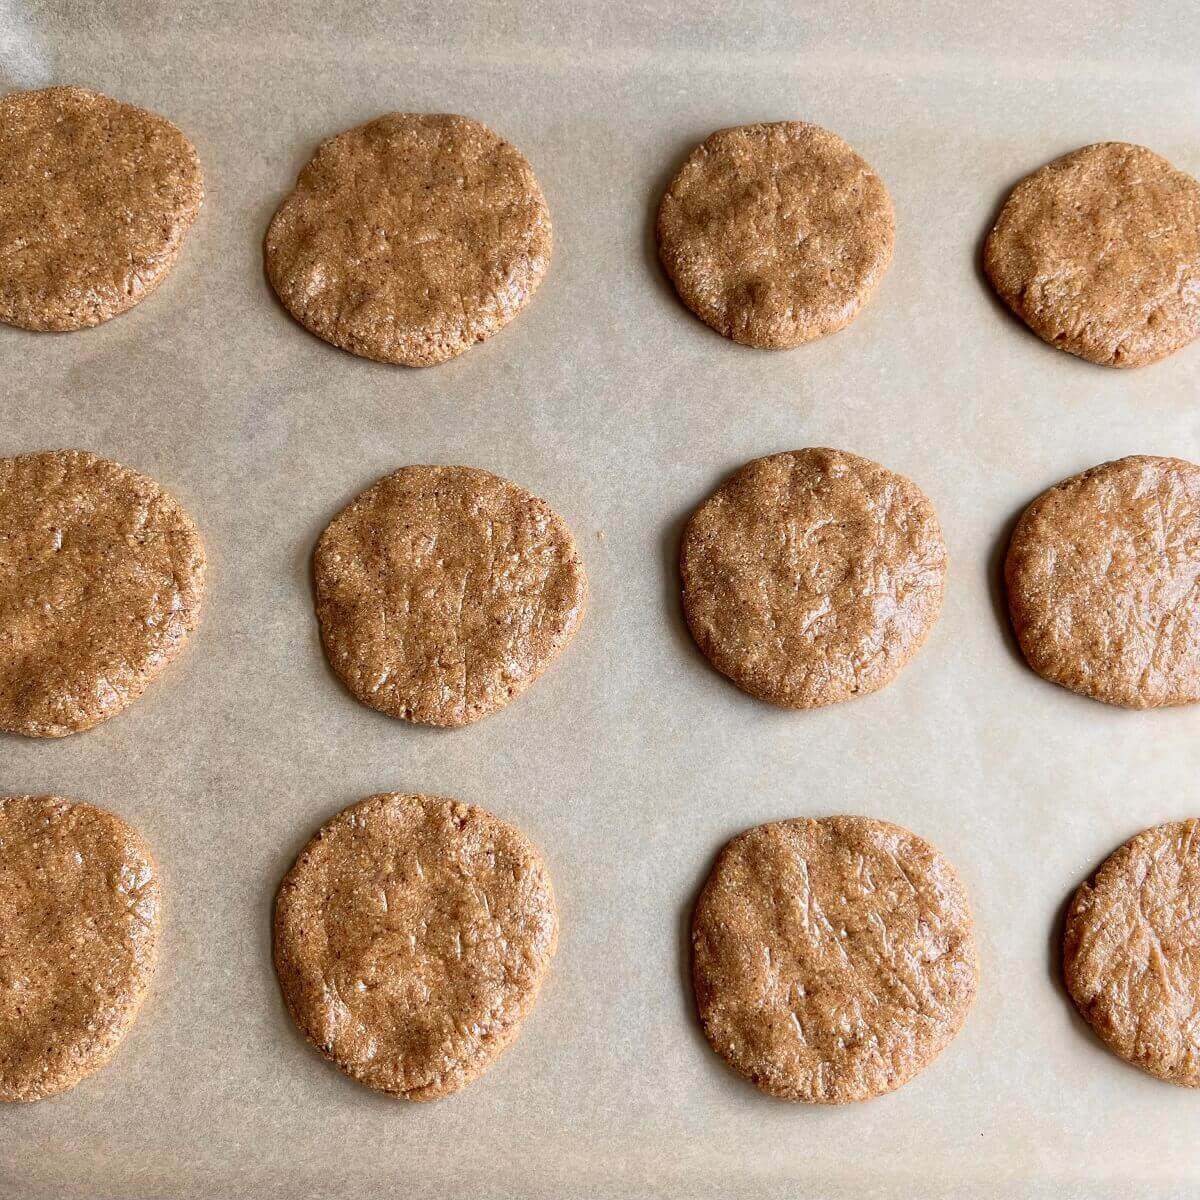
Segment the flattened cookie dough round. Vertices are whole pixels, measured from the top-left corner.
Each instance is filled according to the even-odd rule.
[[[895,222],[890,197],[882,181],[848,144],[831,132],[805,122],[787,121],[728,128],[714,133],[690,155],[661,200],[657,224],[660,258],[683,303],[714,330],[746,346],[784,350],[828,335],[848,325],[867,302],[892,261]]]
[[[204,588],[205,552],[196,526],[177,501],[154,480],[114,462],[83,451],[60,450],[0,459],[0,731],[54,738],[87,729],[123,710],[177,656],[199,618]]]
[[[264,247],[269,278],[284,307],[310,332],[344,350],[376,361],[425,367],[449,359],[498,332],[526,306],[548,269],[552,247],[551,215],[532,167],[520,152],[479,122],[461,116],[390,113],[322,143],[271,222]]]
[[[977,990],[977,967],[972,920],[964,888],[948,861],[930,844],[899,826],[863,817],[841,816],[820,820],[796,819],[760,825],[734,838],[722,851],[697,903],[692,927],[694,984],[701,1022],[711,1046],[735,1069],[766,1093],[787,1100],[832,1104],[870,1099],[901,1087],[932,1062],[960,1030]]]
[[[1048,489],[1025,510],[1010,541],[1005,570],[1010,614],[1021,649],[1030,666],[1045,679],[1108,704],[1140,709],[1200,701],[1200,466],[1175,458],[1133,456],[1091,468]]]
[[[533,1006],[556,949],[558,923],[552,885],[540,853],[519,830],[479,808],[436,796],[381,794],[346,809],[318,831],[284,879],[276,901],[274,958],[285,1001],[300,1030],[324,1056],[365,1086],[410,1100],[433,1100],[452,1094],[486,1071],[512,1041]]]
[[[696,510],[685,529],[681,554],[683,607],[695,641],[714,666],[750,695],[784,707],[800,709],[833,704],[887,686],[922,645],[940,613],[947,567],[946,550],[932,504],[912,482],[869,460],[838,450],[812,448],[764,457],[745,465]]]
[[[1088,146],[1061,157],[1028,176],[1013,190],[986,242],[984,263],[987,275],[1006,304],[1042,339],[1085,360],[1116,367],[1136,367],[1160,360],[1200,336],[1200,183],[1142,146],[1113,142]]]
[[[1067,988],[1081,1014],[1116,1055],[1158,1078],[1189,1087],[1200,1087],[1200,1034],[1195,1017],[1200,1008],[1200,948],[1195,915],[1200,909],[1200,822],[1193,819],[1152,827],[1132,838],[1107,859],[1091,881],[1078,888],[1067,918],[1064,942],[1064,971]]]
[[[158,115],[80,87],[54,87],[47,90],[11,93],[0,100],[0,322],[35,331],[69,331],[96,325],[132,308],[158,287],[172,267],[204,198],[203,180],[195,149],[177,127]]]
[[[139,834],[110,812],[55,796],[0,796],[0,1101],[34,1101],[58,1095],[110,1061],[134,1022],[153,976],[161,921],[161,897],[156,865]]]
[[[545,502],[517,485],[482,470],[466,467],[410,466],[382,478],[340,513],[319,538],[314,557],[317,614],[329,663],[358,700],[392,716],[438,726],[462,726],[497,710],[525,689],[552,663],[574,636],[586,609],[586,574],[570,530]]]

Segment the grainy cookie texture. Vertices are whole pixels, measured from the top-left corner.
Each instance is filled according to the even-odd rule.
[[[1136,836],[1108,857],[1093,879],[1079,888],[1067,917],[1064,945],[1064,970],[1068,991],[1083,1016],[1116,1055],[1153,1075],[1183,1086],[1200,1087],[1200,943],[1195,918],[1200,909],[1200,822],[1193,819],[1151,827]]]
[[[788,1100],[833,1104],[869,1099],[899,1088],[932,1062],[961,1028],[977,990],[977,966],[972,921],[965,892],[953,868],[933,846],[900,827],[869,818],[842,816],[822,820],[798,819],[760,825],[734,838],[723,850],[701,894],[693,917],[694,983],[701,1021],[711,1045],[733,1068],[769,1094]]]
[[[1027,661],[1043,678],[1106,703],[1138,709],[1200,701],[1200,466],[1175,458],[1133,456],[1098,466],[1061,482],[1037,498],[1024,512],[1011,539],[1005,570],[1013,626]]]
[[[136,1017],[153,976],[161,919],[161,890],[152,856],[137,832],[109,812],[53,796],[0,796],[0,1101],[35,1101],[64,1092],[111,1060]]]
[[[812,448],[756,459],[738,471],[693,513],[685,531],[680,558],[684,609],[693,637],[714,666],[749,694],[787,708],[812,708],[875,691],[889,683],[924,642],[940,613],[947,567],[946,550],[932,504],[912,482],[869,460],[838,450]]]
[[[65,331],[94,326],[136,305],[158,286],[174,264],[186,234],[200,210],[205,190],[195,149],[178,128],[160,116],[80,87],[55,87],[48,90],[12,93],[0,100],[0,321],[36,331]]]
[[[434,1100],[455,1092],[487,1070],[514,1038],[534,1004],[556,948],[558,924],[552,885],[539,853],[519,830],[481,809],[440,797],[383,793],[346,809],[320,830],[285,877],[275,907],[275,964],[287,1005],[301,1031],[326,1057],[365,1086],[411,1100]]]
[[[985,246],[985,269],[995,288],[1011,309],[1043,340],[1092,362],[1117,367],[1136,367],[1162,359],[1200,335],[1200,183],[1145,147],[1114,142],[1086,146],[1049,163],[1019,183],[1005,204]]]
[[[477,121],[460,116],[391,113],[323,142],[272,220],[265,244],[266,268],[273,287],[289,312],[312,333],[351,353],[379,361],[414,366],[437,364],[492,336],[525,307],[548,269],[553,244],[549,209],[530,164],[520,152]]]
[[[738,342],[758,348],[785,349],[831,334],[849,324],[868,300],[891,263],[895,219],[886,186],[859,155],[837,135],[809,123],[786,121],[721,129],[695,149],[671,183],[660,204],[657,226],[660,257],[683,302],[710,327]]]
[[[528,687],[568,645],[583,618],[587,594],[586,573],[569,528],[543,501],[517,485],[477,468],[413,465],[386,476],[347,507],[322,534],[314,555],[316,602],[323,642],[332,667],[359,701],[396,717],[441,726],[461,726],[496,710]]]
[[[196,526],[177,501],[152,479],[114,462],[83,451],[61,450],[0,459],[0,731],[53,738],[90,728],[125,708],[180,651],[199,618],[204,586],[205,554]]]

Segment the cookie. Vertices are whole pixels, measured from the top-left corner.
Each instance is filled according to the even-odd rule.
[[[558,924],[553,890],[542,856],[520,831],[480,808],[435,796],[382,794],[345,809],[320,830],[285,877],[276,901],[274,952],[277,973],[287,1006],[300,1030],[321,1053],[357,1081],[373,1089],[410,1100],[434,1100],[454,1093],[487,1070],[514,1038],[536,1000],[556,948]]]
[[[161,921],[161,891],[155,863],[139,834],[110,812],[57,796],[0,796],[0,1101],[38,1101],[66,1091],[111,1060],[141,1009],[155,966]]]
[[[734,838],[722,851],[696,905],[692,925],[694,985],[701,1023],[712,1047],[730,1066],[772,1097],[811,1103],[839,1104],[870,1099],[902,1087],[936,1058],[960,1030],[977,990],[977,965],[972,920],[965,891],[953,868],[933,846],[899,826],[864,817],[840,816],[821,820],[795,819],[760,825]]]
[[[720,129],[693,151],[668,188],[658,211],[657,232],[661,262],[685,305],[714,330],[746,346],[786,350],[845,328],[866,304],[891,263],[894,238],[893,208],[884,184],[861,157],[837,135],[809,123],[786,121]]]
[[[1200,467],[1174,457],[1134,456],[1103,464],[1063,481],[1039,496],[1022,514],[1011,540],[1004,569],[1013,628],[1028,664],[1045,679],[1105,703],[1139,709],[1196,702],[1200,694]]]
[[[83,451],[60,450],[0,459],[0,731],[40,737],[58,737],[87,729],[123,710],[177,656],[198,621],[204,588],[205,552],[195,525],[176,500],[155,481],[124,466]]]
[[[133,307],[157,288],[173,266],[204,198],[203,179],[195,149],[177,127],[158,115],[80,87],[54,87],[47,90],[11,93],[0,100],[0,322],[35,331],[69,331],[97,325]]]
[[[869,460],[842,451],[810,448],[761,458],[744,466],[695,511],[685,530],[680,554],[684,612],[696,643],[713,665],[747,693],[782,707],[801,709],[832,704],[886,687],[922,645],[940,613],[947,567],[946,550],[932,504],[912,482]]]
[[[521,153],[482,124],[462,116],[391,113],[329,139],[320,146],[270,223],[265,246],[267,276],[286,309],[310,332],[344,350],[371,360],[424,367],[450,359],[501,330],[527,305],[549,267],[552,245],[551,215],[531,166]]]
[[[1089,361],[1115,367],[1137,367],[1165,358],[1200,335],[1200,183],[1142,146],[1113,142],[1084,147],[1051,162],[1024,179],[1011,193],[985,243],[984,266],[989,279],[1006,304],[1044,341]]]
[[[1080,887],[1068,912],[1064,941],[1064,976],[1069,993],[1080,1012],[1104,1042],[1120,1058],[1165,1081],[1200,1088],[1200,1032],[1195,1015],[1200,1011],[1200,948],[1195,915],[1200,909],[1200,821],[1193,819],[1152,827],[1132,838],[1106,860],[1091,881]]]
[[[570,530],[545,502],[517,485],[482,470],[466,467],[410,466],[382,478],[339,514],[320,537],[314,556],[316,604],[322,639],[330,665],[358,700],[391,716],[438,726],[462,726],[497,710],[523,691],[553,662],[573,637],[583,617],[587,595],[586,573]]]

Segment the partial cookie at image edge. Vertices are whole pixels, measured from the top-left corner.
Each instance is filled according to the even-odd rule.
[[[0,732],[55,738],[87,730],[125,710],[178,657],[198,625],[205,597],[207,556],[196,524],[176,498],[152,477],[87,451],[53,450],[0,458],[0,645],[9,649],[0,659]]]
[[[157,114],[78,86],[59,86],[37,91],[12,92],[0,99],[0,230],[7,240],[0,248],[5,267],[0,277],[0,322],[35,332],[67,332],[96,326],[134,307],[156,290],[173,268],[204,199],[203,176],[194,146],[174,124]]]
[[[157,962],[162,906],[161,886],[154,858],[139,833],[116,815],[99,807],[51,795],[12,795],[0,797],[0,973],[0,1102],[32,1102],[60,1095],[111,1062],[135,1022],[149,990]]]
[[[1113,851],[1073,896],[1065,922],[1062,949],[1062,975],[1071,1001],[1113,1055],[1154,1077],[1179,1086],[1200,1089],[1200,1046],[1186,1016],[1200,1010],[1200,948],[1190,916],[1200,905],[1200,820],[1190,819],[1146,828]]]
[[[1135,710],[1191,704],[1200,699],[1200,603],[1195,592],[1200,573],[1200,466],[1175,457],[1134,455],[1103,463],[1058,482],[1036,497],[1021,514],[1009,541],[1004,568],[1005,590],[1012,626],[1026,663],[1045,680],[1102,703]]]
[[[995,291],[1016,316],[1048,344],[1096,364],[1128,369],[1154,363],[1181,349],[1200,335],[1200,183],[1145,147],[1121,142],[1088,145],[1054,160],[1025,177],[1012,189],[984,243],[983,268]]]

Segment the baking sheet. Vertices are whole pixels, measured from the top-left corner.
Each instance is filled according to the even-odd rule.
[[[0,328],[0,454],[73,445],[114,457],[162,480],[198,519],[210,550],[211,599],[194,644],[137,705],[95,731],[53,743],[0,738],[0,791],[57,791],[111,807],[145,831],[165,874],[168,928],[154,994],[114,1065],[59,1100],[0,1112],[0,1195],[7,1197],[554,1197],[1177,1196],[1200,1189],[1200,1095],[1159,1083],[1112,1058],[1074,1015],[1057,980],[1057,929],[1070,892],[1114,846],[1145,825],[1196,814],[1197,710],[1120,713],[1043,683],[1022,666],[1004,621],[996,573],[1012,518],[1042,488],[1088,465],[1135,451],[1200,458],[1200,346],[1143,371],[1105,371],[1047,348],[1004,313],[980,278],[978,243],[1016,179],[1057,154],[1098,139],[1136,140],[1200,174],[1200,25],[1192,3],[1045,5],[695,4],[281,3],[0,3],[0,86],[81,82],[170,116],[198,145],[209,197],[177,268],[158,293],[129,314],[84,334],[33,335]],[[318,825],[349,802],[381,789],[448,792],[517,822],[544,847],[560,897],[563,937],[551,980],[517,1044],[486,1077],[453,1100],[413,1107],[362,1090],[308,1050],[285,1016],[269,961],[271,899],[282,872]],[[848,811],[899,821],[944,849],[971,888],[982,959],[981,994],[964,1031],[933,1067],[896,1095],[841,1111],[768,1100],[726,1070],[702,1040],[687,983],[687,913],[717,849],[734,831],[769,818]],[[325,666],[312,613],[308,556],[327,519],[377,475],[413,462],[470,463],[507,475],[546,497],[578,533],[592,580],[592,608],[572,649],[533,689],[501,714],[454,733],[410,728],[354,703]],[[556,222],[556,258],[534,304],[504,333],[447,365],[416,372],[358,361],[307,335],[275,302],[261,272],[261,241],[269,216],[320,139],[386,110],[459,111],[481,118],[529,155]],[[753,456],[816,443],[855,450],[913,477],[937,504],[953,559],[946,608],[931,641],[893,687],[875,696],[807,715],[779,712],[745,697],[710,669],[691,644],[678,611],[675,553],[682,520],[727,472]],[[846,332],[788,354],[749,351],[717,337],[682,309],[655,264],[651,219],[663,186],[691,145],[722,125],[793,116],[816,121],[845,136],[885,178],[897,208],[896,260],[869,308]]]

